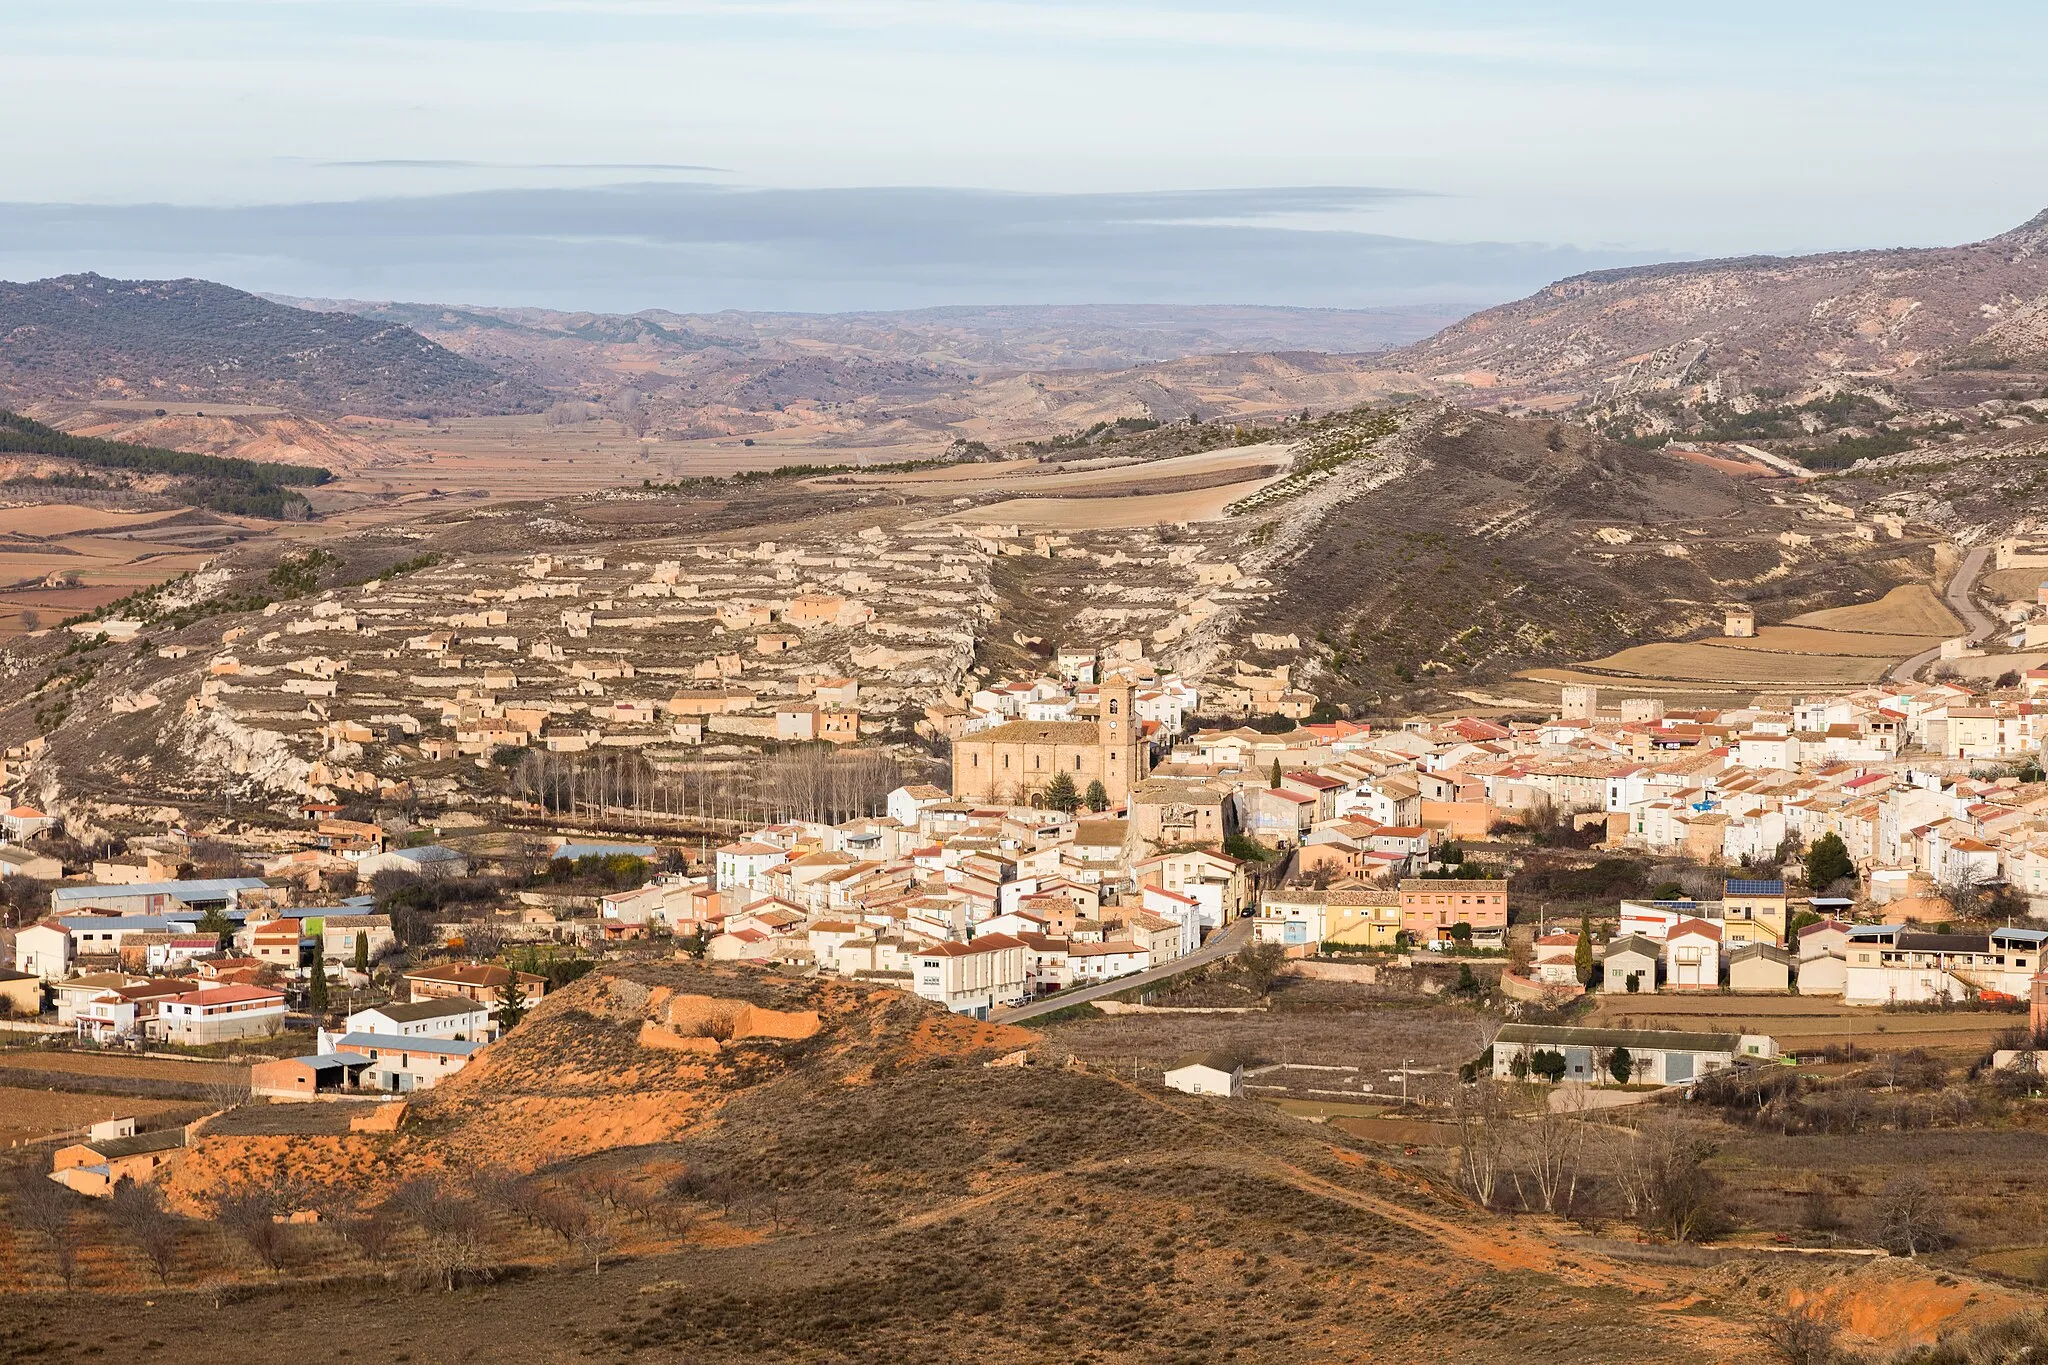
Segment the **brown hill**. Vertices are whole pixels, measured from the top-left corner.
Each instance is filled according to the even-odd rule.
[[[1880,250],[1678,263],[1597,272],[1560,281],[1527,298],[1480,312],[1420,343],[1378,359],[1387,384],[1561,408],[1692,387],[1724,402],[1759,389],[1798,392],[1819,386],[1875,382],[1939,392],[1943,368],[2048,369],[2042,308],[2048,299],[2048,212],[1984,242],[1949,248]]]
[[[26,283],[0,282],[0,392],[18,399],[124,397],[281,404],[313,412],[422,416],[530,411],[541,396],[531,386],[489,370],[400,325],[380,323],[345,313],[318,313],[280,305],[240,290],[202,280],[125,281],[86,273]]]
[[[315,1205],[337,1221],[276,1233],[270,1222],[188,1242],[168,1287],[124,1280],[118,1236],[92,1245],[85,1293],[46,1293],[29,1280],[36,1244],[0,1234],[0,1338],[24,1358],[71,1359],[87,1349],[78,1310],[89,1303],[111,1322],[146,1309],[154,1338],[201,1331],[210,1360],[266,1361],[307,1340],[374,1339],[390,1358],[609,1359],[647,1351],[704,1361],[1187,1360],[1730,1360],[1755,1356],[1759,1315],[1783,1303],[1821,1297],[1858,1344],[1900,1345],[1950,1325],[2012,1312],[2010,1293],[1914,1268],[1643,1254],[1546,1218],[1502,1219],[1455,1194],[1443,1169],[1255,1103],[1208,1100],[1077,1067],[1034,1034],[973,1023],[886,988],[667,963],[613,964],[550,998],[470,1071],[430,1093],[401,1134],[341,1133],[322,1104],[244,1111],[206,1135],[172,1182],[185,1205],[235,1210],[238,1191],[287,1190],[280,1208]],[[452,1280],[459,1259],[471,1287],[423,1300],[389,1276],[410,1263]],[[234,1238],[274,1249],[284,1278],[235,1260]],[[392,1191],[397,1227],[372,1240],[362,1209]],[[519,1273],[484,1278],[478,1266],[511,1263]],[[203,1254],[210,1280],[185,1284]]]

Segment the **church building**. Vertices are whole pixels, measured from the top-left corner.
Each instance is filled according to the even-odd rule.
[[[1139,721],[1133,713],[1133,682],[1120,674],[1100,684],[1096,721],[1015,721],[965,735],[953,743],[953,791],[957,799],[1019,805],[1029,804],[1034,793],[1042,792],[1056,773],[1067,773],[1078,794],[1085,794],[1090,784],[1100,780],[1112,804],[1122,804],[1148,771],[1148,751]]]

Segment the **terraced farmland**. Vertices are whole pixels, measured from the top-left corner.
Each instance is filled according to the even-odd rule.
[[[1650,691],[1749,686],[1830,688],[1878,682],[1894,662],[1913,656],[1962,629],[1958,622],[1927,586],[1914,584],[1896,588],[1876,602],[1804,613],[1783,625],[1762,626],[1752,638],[1717,637],[1640,645],[1567,669],[1537,670],[1521,675],[1532,681],[1634,684]]]

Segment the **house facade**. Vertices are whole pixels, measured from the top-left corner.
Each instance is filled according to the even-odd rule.
[[[949,1010],[985,1019],[992,1008],[1020,1003],[1031,995],[1026,966],[1027,951],[1024,942],[1010,935],[990,933],[966,942],[940,942],[917,949],[909,961],[915,994],[945,1005]]]

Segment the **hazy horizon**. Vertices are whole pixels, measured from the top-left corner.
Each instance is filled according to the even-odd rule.
[[[1055,302],[1483,307],[1578,271],[1659,260],[1963,242],[2001,232],[2048,204],[2048,191],[2013,173],[2048,153],[2048,98],[2032,67],[2048,13],[1984,3],[1977,24],[1894,4],[1731,5],[1712,24],[1619,3],[1571,3],[1537,17],[1497,0],[1442,6],[1295,0],[1252,8],[1226,0],[829,0],[85,0],[60,8],[0,0],[12,92],[21,107],[64,111],[12,145],[0,221],[0,275],[201,276],[261,292],[620,311],[824,311]]]

